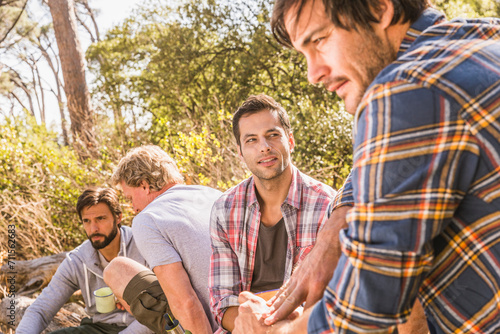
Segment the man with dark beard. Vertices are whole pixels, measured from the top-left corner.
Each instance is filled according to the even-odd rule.
[[[122,214],[116,192],[109,188],[89,188],[82,193],[77,202],[76,208],[88,239],[74,250],[69,252],[50,282],[33,304],[28,308],[15,333],[40,333],[47,327],[54,316],[74,292],[80,289],[86,306],[85,312],[91,317],[82,319],[80,326],[61,329],[52,333],[152,333],[149,329],[141,324],[129,313],[118,308],[108,313],[99,313],[96,308],[94,291],[107,285],[103,280],[103,270],[111,260],[119,256],[128,257],[146,266],[146,262],[139,252],[133,239],[131,229],[121,225]]]

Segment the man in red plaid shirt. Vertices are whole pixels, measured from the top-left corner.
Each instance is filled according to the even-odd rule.
[[[306,256],[313,246],[326,218],[329,205],[336,193],[332,188],[301,173],[291,164],[291,154],[295,144],[288,116],[283,107],[267,95],[249,96],[233,117],[233,131],[237,144],[238,153],[253,175],[223,194],[213,207],[210,226],[213,252],[211,259],[209,281],[211,310],[220,326],[219,332],[231,331],[234,326],[234,320],[238,314],[238,294],[243,291],[259,292],[277,289],[291,276],[294,266]]]

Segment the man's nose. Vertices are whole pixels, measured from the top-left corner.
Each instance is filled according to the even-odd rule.
[[[97,233],[99,231],[99,227],[97,223],[93,222],[92,222],[90,227],[91,231],[91,234]]]
[[[316,84],[321,82],[328,76],[329,72],[328,67],[316,57],[312,56],[307,56],[309,57],[306,57],[308,69],[308,81],[312,84]]]
[[[267,139],[266,141],[265,139],[261,141],[261,145],[260,148],[261,152],[267,152],[271,150],[271,147],[267,141]]]

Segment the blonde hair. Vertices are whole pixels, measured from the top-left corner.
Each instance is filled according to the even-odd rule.
[[[146,181],[152,191],[160,191],[165,185],[173,183],[183,183],[183,178],[174,160],[163,150],[160,147],[152,145],[146,145],[130,150],[120,161],[112,177],[112,183],[116,185],[123,181],[130,187],[139,187],[142,181]]]

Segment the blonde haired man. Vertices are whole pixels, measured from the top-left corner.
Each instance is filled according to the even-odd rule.
[[[151,270],[133,261],[121,258],[111,262],[104,274],[104,279],[114,291],[122,306],[130,312],[142,323],[157,333],[164,331],[163,315],[167,312],[179,320],[183,327],[194,333],[211,333],[217,328],[209,309],[208,284],[208,275],[210,255],[210,245],[209,224],[211,208],[222,193],[207,187],[182,184],[183,179],[173,159],[159,147],[149,145],[132,149],[120,162],[112,178],[112,182],[121,186],[124,194],[132,203],[133,209],[137,214],[133,221],[132,229],[138,248],[150,266]]]

